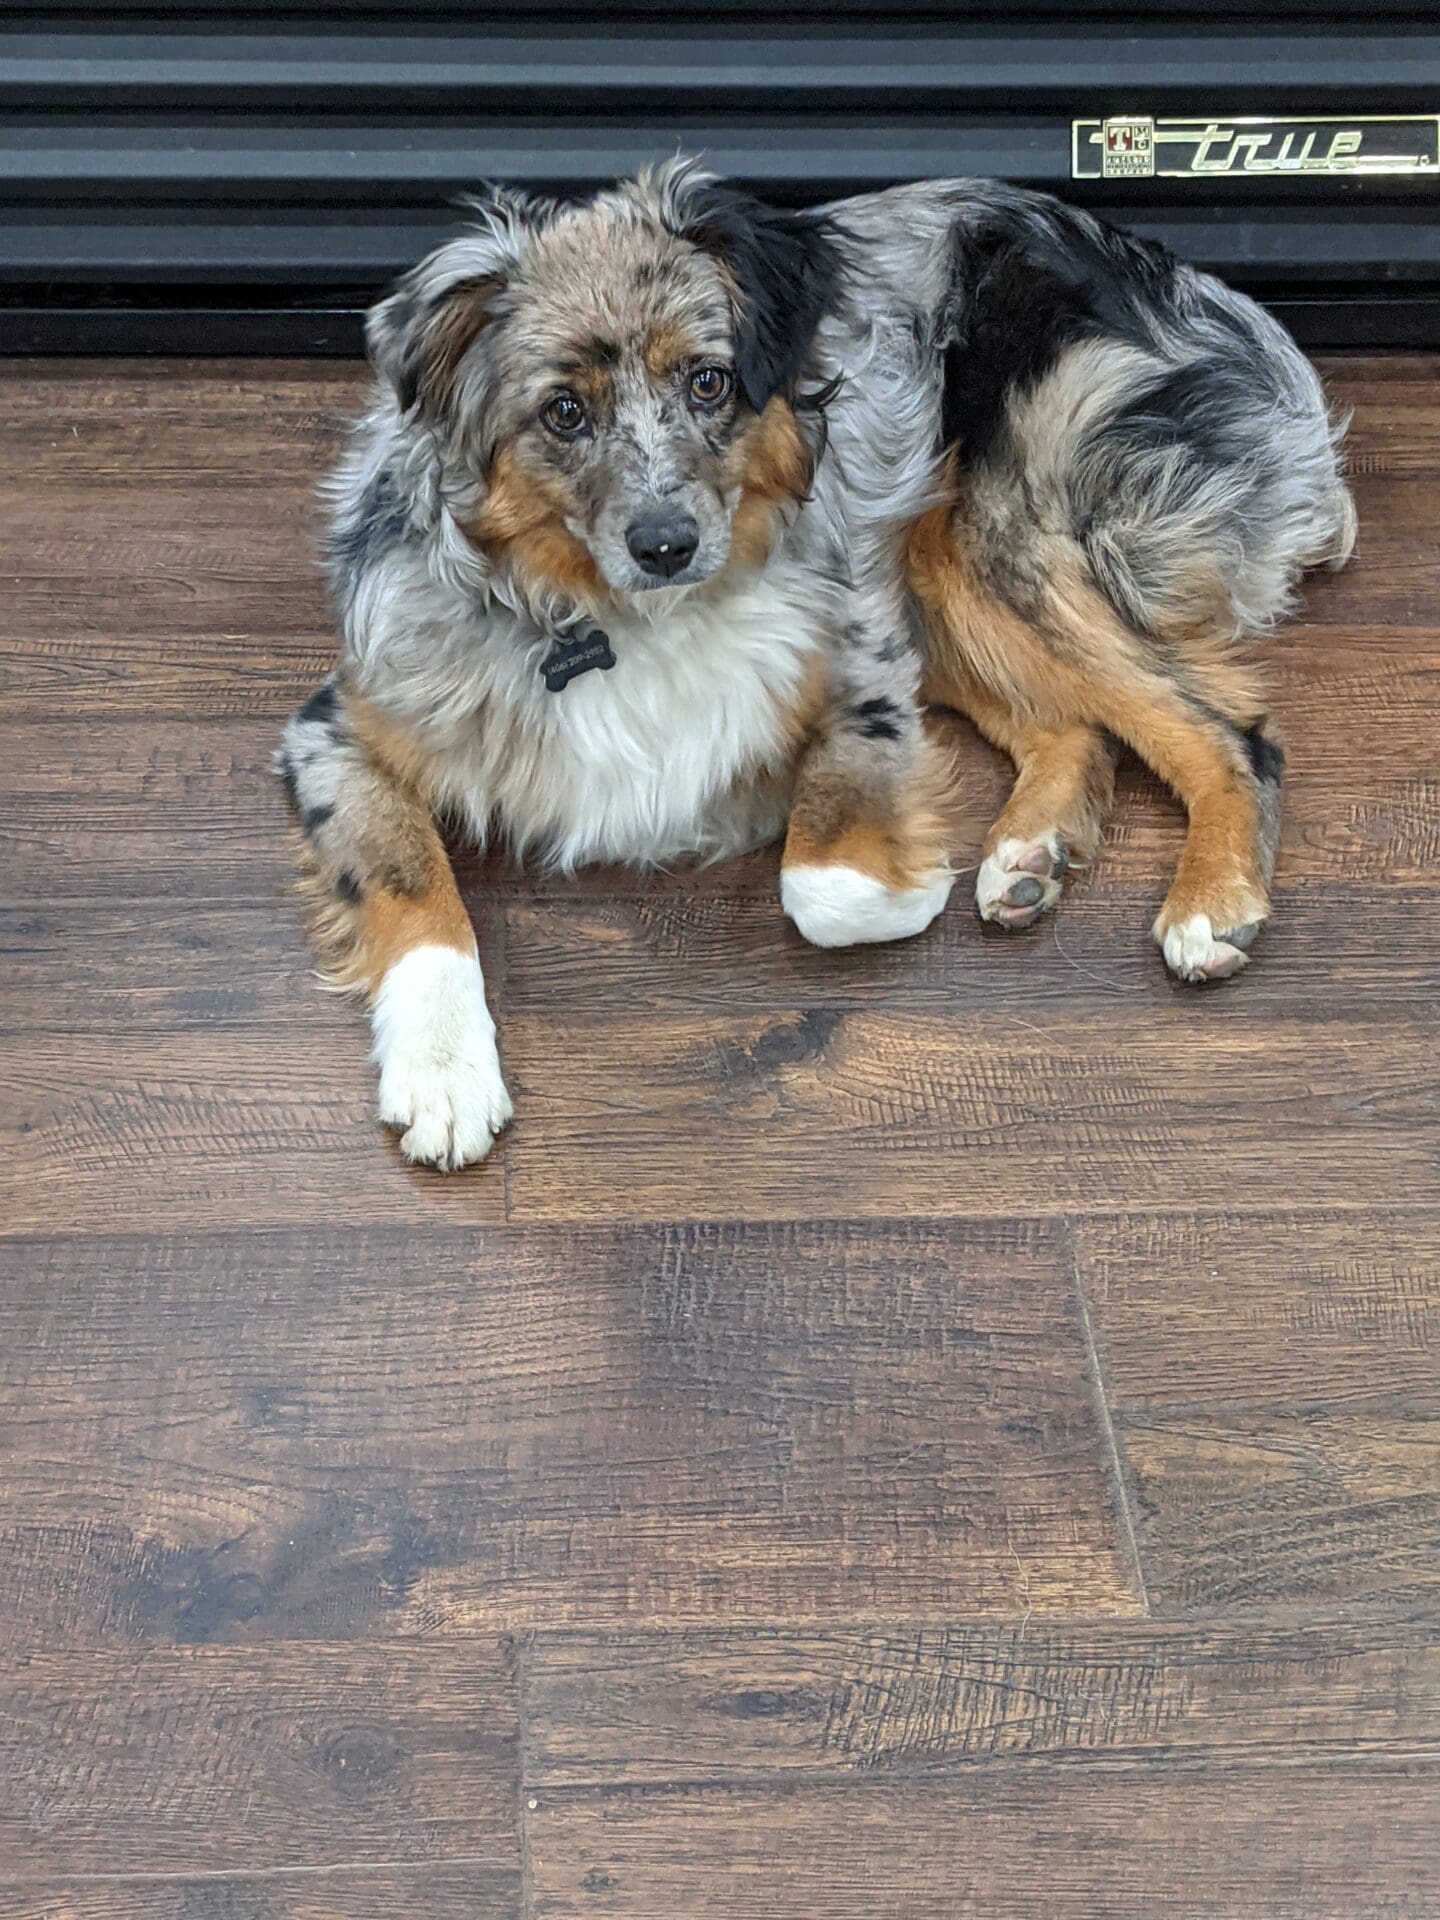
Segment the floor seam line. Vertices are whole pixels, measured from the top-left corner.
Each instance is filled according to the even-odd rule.
[[[1067,1215],[1063,1223],[1067,1263],[1083,1335],[1108,1472],[1113,1487],[1123,1538],[1135,1587],[1145,1617],[1152,1617],[1152,1608],[1140,1553],[1131,1502],[1109,1400],[1108,1386],[1095,1338],[1088,1298],[1081,1274],[1075,1222]]]

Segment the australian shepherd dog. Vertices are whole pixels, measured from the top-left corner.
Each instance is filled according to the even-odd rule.
[[[453,1169],[483,1157],[511,1115],[474,938],[436,821],[555,866],[720,858],[784,834],[779,900],[802,937],[826,947],[915,936],[940,912],[951,889],[946,760],[924,723],[927,703],[961,710],[1016,763],[1016,787],[984,843],[975,894],[984,920],[1018,929],[1057,904],[1067,867],[1097,852],[1122,744],[1151,766],[1188,810],[1188,837],[1153,933],[1174,976],[1202,984],[1236,972],[1267,916],[1285,759],[1247,643],[1285,612],[1302,571],[1348,558],[1355,520],[1318,378],[1277,322],[1214,279],[1055,200],[985,181],[928,181],[805,212],[777,210],[679,161],[575,203],[494,192],[475,202],[475,226],[422,261],[369,317],[374,396],[334,480],[331,567],[343,642],[336,672],[290,720],[279,759],[297,811],[314,935],[331,981],[369,996],[382,1117],[411,1159]]]

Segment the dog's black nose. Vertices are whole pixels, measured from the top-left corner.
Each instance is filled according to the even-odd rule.
[[[627,529],[626,540],[632,556],[645,571],[661,579],[670,579],[683,570],[695,553],[698,543],[698,525],[691,515],[681,513],[648,517],[636,521]]]

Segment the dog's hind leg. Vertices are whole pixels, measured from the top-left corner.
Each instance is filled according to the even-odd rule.
[[[1017,783],[1017,807],[1028,809],[1030,794],[1070,796],[1084,830],[1096,817],[1089,795],[1103,806],[1110,776],[1099,756],[1104,733],[1130,746],[1176,793],[1189,813],[1189,836],[1169,895],[1153,927],[1171,971],[1191,983],[1223,978],[1245,965],[1248,947],[1269,909],[1269,887],[1278,836],[1283,753],[1267,719],[1259,677],[1217,634],[1203,629],[1175,635],[1169,657],[1136,634],[1060,550],[1035,618],[1023,618],[980,578],[965,524],[941,510],[919,523],[911,540],[911,579],[928,615],[931,694],[964,707],[974,687],[1007,689],[989,713],[1014,710],[1017,748],[1028,726],[1037,756],[1035,786]],[[1040,907],[1056,876],[1034,873],[1041,886]],[[1002,888],[1013,905],[1017,883],[1026,897],[1023,875]]]
[[[1172,885],[1152,929],[1169,969],[1181,979],[1194,984],[1228,977],[1245,965],[1250,945],[1269,914],[1271,883],[1280,828],[1284,752],[1267,716],[1240,711],[1233,718],[1207,703],[1202,705],[1172,689],[1124,686],[1113,688],[1108,724],[1149,764],[1183,801],[1190,821],[1186,841]]]
[[[1059,901],[1064,873],[1073,865],[1087,863],[1097,852],[1113,798],[1115,749],[1104,731],[1080,722],[1045,725],[1000,698],[957,662],[925,689],[931,700],[961,710],[987,739],[1010,757],[1018,770],[1014,789],[985,839],[976,884],[976,908],[983,920],[1012,930],[1027,927]]]
[[[332,680],[300,708],[286,727],[277,762],[296,809],[299,829],[301,884],[324,978],[336,990],[364,992],[369,1001],[380,1084],[380,1118],[402,1132],[402,1149],[409,1159],[451,1169],[483,1157],[510,1116],[474,935],[430,810],[408,775],[406,744],[369,708]]]

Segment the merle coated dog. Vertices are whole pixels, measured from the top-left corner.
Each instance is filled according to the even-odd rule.
[[[1267,914],[1284,760],[1248,643],[1284,613],[1304,569],[1347,559],[1355,525],[1319,380],[1283,330],[1252,302],[1163,252],[1050,199],[982,181],[925,182],[803,213],[775,210],[679,161],[574,204],[494,192],[476,203],[474,229],[425,259],[370,316],[374,398],[334,481],[333,582],[344,638],[337,672],[289,723],[280,760],[297,805],[314,930],[332,980],[370,995],[382,1115],[413,1159],[452,1168],[483,1156],[510,1114],[474,940],[435,821],[440,817],[555,865],[723,856],[786,832],[780,900],[801,934],[822,946],[906,937],[928,926],[951,890],[946,761],[923,724],[927,702],[959,708],[1015,760],[1020,777],[983,850],[976,895],[984,919],[1018,928],[1056,904],[1067,865],[1097,851],[1119,742],[1146,760],[1186,804],[1189,836],[1154,932],[1172,972],[1197,983],[1234,973]]]

